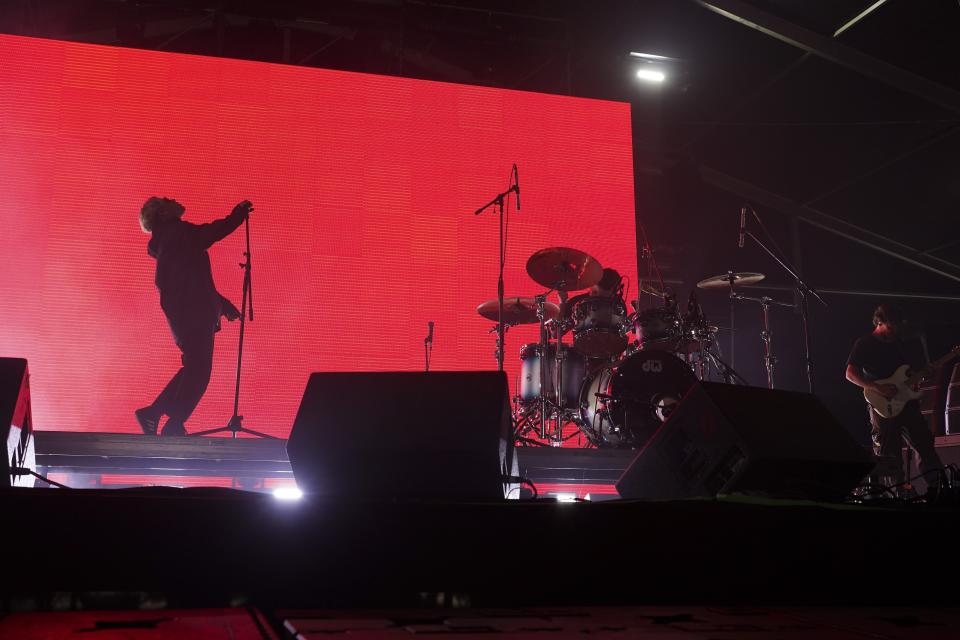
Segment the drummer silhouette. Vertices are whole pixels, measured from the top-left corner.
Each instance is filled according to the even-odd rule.
[[[589,297],[601,297],[605,298],[622,297],[623,291],[622,277],[619,272],[611,268],[604,268],[600,281],[591,287],[587,292],[568,299],[561,304],[561,316],[568,317],[570,313],[577,303]]]

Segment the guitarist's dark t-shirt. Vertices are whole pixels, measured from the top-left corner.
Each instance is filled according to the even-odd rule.
[[[848,358],[847,363],[861,369],[869,379],[876,380],[888,378],[903,364],[908,364],[913,369],[919,369],[926,365],[926,358],[921,341],[917,339],[903,340],[898,340],[891,342],[883,342],[871,333],[860,338],[856,342]]]

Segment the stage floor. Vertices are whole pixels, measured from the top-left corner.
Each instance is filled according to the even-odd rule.
[[[290,637],[303,640],[337,637],[383,640],[430,635],[455,636],[461,640],[496,637],[544,640],[575,638],[662,640],[726,640],[781,638],[801,640],[940,640],[953,637],[960,624],[960,610],[924,608],[869,608],[751,607],[662,606],[656,607],[572,607],[488,609],[423,608],[399,610],[319,610],[266,612],[239,608],[225,609],[130,611],[91,611],[11,614],[0,620],[0,636],[28,640],[80,637],[96,632],[97,637],[160,640],[168,638],[203,638],[207,640],[251,640]]]
[[[113,490],[44,490],[19,488],[0,491],[0,507],[7,523],[0,531],[6,574],[17,579],[1,581],[5,595],[63,592],[146,592],[164,594],[171,606],[221,606],[239,599],[265,607],[405,607],[421,605],[424,592],[454,594],[477,607],[712,604],[717,605],[890,605],[954,606],[956,599],[951,580],[960,570],[960,556],[952,549],[960,523],[959,510],[919,505],[886,508],[737,498],[667,502],[610,501],[606,502],[505,501],[491,502],[279,500],[267,494],[212,488],[178,489],[156,487]]]

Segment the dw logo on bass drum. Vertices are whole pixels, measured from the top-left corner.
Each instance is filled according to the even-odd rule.
[[[662,360],[656,359],[650,359],[643,362],[641,368],[643,372],[648,373],[663,373],[663,364]]]

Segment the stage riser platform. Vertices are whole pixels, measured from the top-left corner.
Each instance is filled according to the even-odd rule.
[[[84,487],[95,483],[98,475],[159,476],[193,478],[235,478],[247,487],[263,486],[265,479],[294,481],[286,450],[286,441],[243,438],[151,437],[127,434],[42,431],[35,434],[38,467],[45,472],[73,475],[84,479]],[[519,447],[517,451],[521,474],[536,484],[577,485],[613,485],[635,455],[635,451],[537,447]]]

